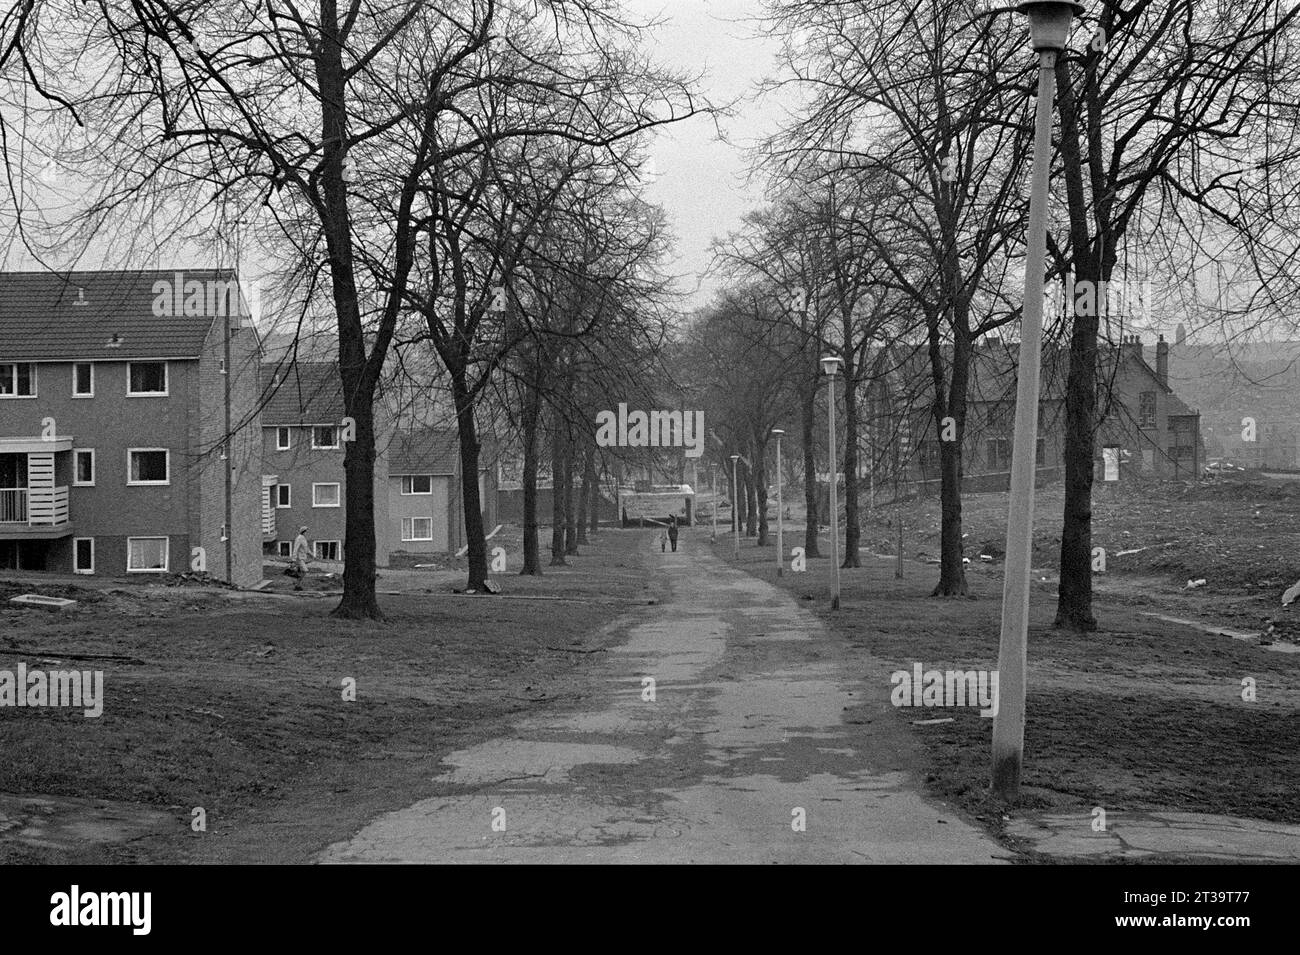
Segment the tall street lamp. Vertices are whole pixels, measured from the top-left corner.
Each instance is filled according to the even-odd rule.
[[[823,372],[827,379],[829,437],[829,503],[832,556],[833,580],[831,610],[838,610],[840,605],[840,565],[838,535],[837,453],[836,446],[835,402],[835,381],[842,359],[836,356],[825,356],[820,359]]]
[[[999,657],[999,701],[992,734],[992,793],[1007,801],[1018,796],[1022,768],[1026,690],[1026,663],[1034,493],[1034,477],[1038,408],[1047,203],[1057,54],[1066,46],[1074,17],[1082,13],[1082,4],[1052,0],[1019,3],[1017,10],[1027,16],[1032,46],[1038,56],[1039,66],[1034,145],[1022,314],[1021,340],[1018,357],[1017,391]]]
[[[717,516],[718,506],[719,501],[717,480],[718,472],[716,465],[711,465],[713,494],[712,511],[712,528],[710,540],[711,545],[716,542]]]
[[[776,499],[777,519],[776,568],[778,577],[783,576],[783,529],[781,439],[784,433],[783,429],[773,428],[771,432],[776,438]]]
[[[737,479],[737,461],[741,455],[733,454],[730,458],[732,465],[732,488],[731,501],[732,519],[734,534],[734,558],[739,560],[740,549],[739,517],[736,498],[739,489]]]

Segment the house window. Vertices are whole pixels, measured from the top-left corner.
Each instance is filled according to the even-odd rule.
[[[1011,440],[1004,438],[987,439],[986,446],[988,468],[996,470],[1010,469],[1011,464]]]
[[[337,425],[319,425],[312,428],[312,449],[337,449],[339,445]]]
[[[276,508],[288,508],[292,506],[291,499],[291,486],[287,484],[278,484],[276,487]]]
[[[940,446],[937,441],[926,439],[920,443],[920,462],[922,470],[926,473],[937,472],[941,466]]]
[[[127,567],[128,572],[166,572],[168,568],[169,537],[142,537],[140,538],[128,538],[127,543],[128,554]]]
[[[74,538],[74,574],[93,574],[95,565],[94,556],[94,538]]]
[[[1156,426],[1156,391],[1144,391],[1139,394],[1138,425],[1142,428],[1152,428]]]
[[[73,482],[74,486],[93,486],[95,482],[95,453],[93,449],[74,449],[73,453],[74,461],[74,475]]]
[[[402,518],[402,541],[433,541],[433,525],[432,518],[424,517]]]
[[[277,450],[288,450],[291,446],[291,428],[282,426],[276,428],[276,446]]]
[[[164,396],[168,394],[167,362],[129,362],[128,367],[129,382],[128,387],[128,396]]]
[[[314,483],[312,487],[312,507],[317,508],[335,508],[340,507],[340,483]]]
[[[165,449],[128,449],[128,485],[165,485],[169,483],[169,452]]]
[[[402,478],[401,495],[432,495],[432,475],[409,475]]]
[[[316,559],[320,560],[339,561],[339,552],[340,546],[338,541],[316,541],[314,546]]]
[[[90,363],[75,363],[74,368],[74,386],[73,393],[74,397],[92,397],[94,393],[94,366]]]
[[[292,542],[288,541],[277,541],[278,556],[285,558],[288,558],[292,556]]]
[[[35,366],[30,363],[9,363],[0,365],[0,398],[11,398],[36,397],[36,377]]]

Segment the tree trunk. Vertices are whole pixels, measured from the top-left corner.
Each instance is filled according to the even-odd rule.
[[[1056,626],[1082,632],[1095,630],[1098,626],[1092,609],[1091,494],[1094,475],[1097,347],[1101,308],[1093,307],[1091,315],[1077,315],[1071,302],[1069,312],[1074,314],[1066,392],[1066,432],[1064,450],[1065,480]],[[1113,250],[1106,257],[1096,255],[1087,240],[1087,204],[1084,197],[1083,162],[1076,134],[1061,136],[1061,149],[1074,249],[1074,270],[1077,276],[1095,281],[1109,275],[1115,241],[1105,224],[1109,221],[1110,196],[1100,198],[1094,211],[1098,225],[1100,248]],[[1057,66],[1062,130],[1077,130],[1080,110],[1069,84],[1069,74],[1062,57]],[[1105,297],[1097,294],[1095,303],[1099,307]]]
[[[522,575],[541,575],[539,552],[539,526],[537,510],[538,436],[538,422],[541,408],[540,369],[538,364],[536,373],[527,384],[522,415],[523,463],[523,522],[524,526]]]
[[[564,500],[563,479],[564,464],[563,459],[563,439],[559,428],[553,425],[551,429],[552,492],[552,512],[551,555],[550,566],[566,566],[564,551],[564,521],[563,504]]]
[[[595,444],[588,439],[584,444],[584,450],[583,457],[584,463],[582,488],[579,497],[579,504],[577,520],[577,544],[585,544],[589,542],[587,534],[587,523],[589,514],[596,503],[594,486],[596,478],[595,463]]]
[[[756,455],[758,465],[755,472],[756,507],[758,519],[758,535],[757,546],[761,547],[768,546],[771,542],[769,538],[769,525],[767,515],[767,475],[764,460],[764,450],[759,450]]]
[[[323,0],[321,10],[321,32],[330,39],[322,44],[316,63],[317,82],[321,90],[324,212],[322,216],[339,337],[339,367],[346,415],[355,421],[354,440],[348,442],[344,458],[345,484],[344,594],[331,615],[348,619],[383,619],[376,597],[376,548],[374,510],[374,485],[375,446],[373,397],[380,369],[368,360],[355,280],[350,220],[343,169],[348,110],[336,5],[332,0]],[[405,260],[399,256],[398,277],[400,281]]]
[[[942,386],[942,365],[938,362],[936,338],[930,338],[932,369],[936,369],[935,429],[939,440],[941,472],[941,515],[940,578],[930,596],[964,596],[968,594],[963,561],[961,488],[963,471],[962,458],[966,393],[970,348],[967,338],[959,333],[954,336],[948,395],[944,398]],[[951,434],[956,440],[944,440],[945,432]],[[951,426],[945,423],[951,417]]]
[[[1091,496],[1094,474],[1094,430],[1098,320],[1095,316],[1075,316],[1070,345],[1070,364],[1066,388],[1066,430],[1064,452],[1065,483],[1056,626],[1083,632],[1095,630],[1098,626],[1092,610],[1091,515]]]
[[[468,577],[466,589],[483,592],[488,574],[486,543],[479,484],[479,463],[480,445],[478,441],[473,405],[468,396],[468,391],[462,376],[452,374],[452,389],[458,428],[461,464],[461,482],[468,565]]]
[[[744,470],[744,488],[746,508],[746,522],[745,537],[756,537],[758,532],[757,527],[757,490],[754,473],[747,466]]]
[[[859,554],[860,536],[858,481],[858,406],[855,383],[856,379],[856,369],[851,352],[844,362],[844,376],[845,432],[843,448],[843,465],[845,476],[845,548],[841,567],[846,568],[861,567]]]
[[[806,558],[821,557],[818,546],[818,493],[816,459],[816,442],[815,438],[817,381],[814,377],[806,388],[802,404],[802,431],[804,491],[806,514],[806,524],[804,548]]]
[[[572,424],[568,423],[565,430],[565,552],[566,556],[578,556],[577,523],[575,492],[576,483],[575,467],[578,450]]]

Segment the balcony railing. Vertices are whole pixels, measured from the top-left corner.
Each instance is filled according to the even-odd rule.
[[[52,488],[0,488],[0,524],[26,524],[30,526],[57,526],[67,524],[69,520],[68,487],[61,486]]]
[[[0,488],[0,523],[28,523],[27,488]]]

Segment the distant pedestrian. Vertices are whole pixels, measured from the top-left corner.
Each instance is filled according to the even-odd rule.
[[[677,552],[678,532],[679,534],[676,516],[671,517],[667,533],[671,546],[673,552]]]
[[[661,552],[665,552],[667,548],[667,544],[668,538],[666,532],[661,532],[660,540],[661,544]]]
[[[292,549],[292,557],[295,582],[294,590],[299,591],[303,590],[303,581],[307,574],[307,565],[311,557],[311,549],[306,535],[309,528],[303,525],[294,541]]]

